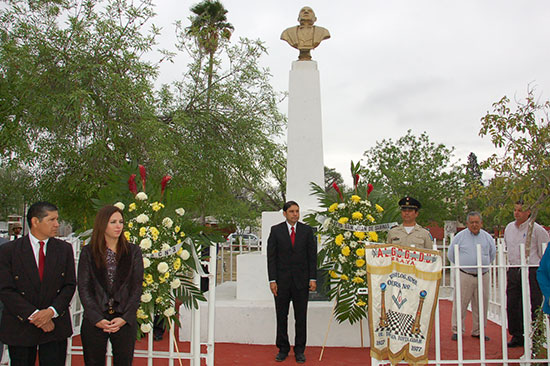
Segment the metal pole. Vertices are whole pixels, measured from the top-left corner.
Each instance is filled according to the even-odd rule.
[[[201,326],[200,317],[200,303],[198,308],[192,310],[191,335],[191,344],[190,351],[191,355],[190,366],[200,366],[200,330]],[[197,273],[195,273],[193,279],[194,284],[200,289],[200,275]]]
[[[477,266],[477,274],[478,296],[478,309],[480,329],[480,333],[479,337],[480,341],[480,358],[482,361],[481,365],[485,365],[484,361],[486,357],[485,344],[485,315],[484,296],[484,292],[490,290],[483,287],[483,266],[482,259],[481,244],[476,244]],[[474,305],[472,303],[472,308]]]
[[[215,299],[216,289],[216,264],[215,260],[216,256],[216,245],[211,245],[210,249],[209,272],[209,280],[208,303],[208,330],[207,337],[208,335],[207,346],[207,357],[206,362],[207,366],[214,366],[215,335],[215,305],[216,297]]]
[[[502,241],[497,241],[497,248],[498,270],[499,292],[500,304],[501,332],[502,356],[506,365],[508,359],[507,336],[507,322],[506,299],[506,263],[504,257],[504,246]]]
[[[454,248],[455,256],[455,265],[450,268],[454,268],[455,288],[455,297],[456,317],[457,331],[458,353],[458,358],[459,364],[462,364],[463,358],[463,341],[462,336],[463,332],[462,325],[462,315],[461,302],[460,273],[459,269],[460,267],[459,248],[456,244]]]
[[[531,307],[530,298],[529,275],[529,268],[527,260],[525,256],[525,244],[520,244],[521,275],[522,291],[523,318],[524,328],[524,357],[527,361],[531,359],[531,341],[530,337],[531,331]]]

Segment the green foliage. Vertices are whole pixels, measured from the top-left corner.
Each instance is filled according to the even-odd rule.
[[[163,129],[154,116],[154,96],[152,85],[156,72],[155,66],[141,60],[140,56],[151,49],[158,31],[152,26],[145,35],[146,24],[154,14],[149,0],[130,3],[120,0],[112,0],[102,3],[83,1],[43,2],[12,1],[0,11],[0,125],[0,155],[3,161],[34,176],[36,180],[37,197],[54,201],[59,207],[63,218],[79,226],[90,227],[85,220],[93,215],[89,202],[120,163],[128,159],[146,161],[146,153],[158,141]]]
[[[0,165],[0,220],[7,221],[7,216],[13,214],[22,215],[24,214],[23,209],[26,200],[35,199],[32,195],[33,177],[29,175],[27,171],[21,169],[8,167]]]
[[[226,42],[220,43],[213,64],[203,62],[211,56],[205,54],[188,32],[180,31],[181,47],[189,52],[193,60],[182,81],[165,90],[170,97],[166,98],[165,111],[171,127],[181,133],[184,143],[174,147],[178,158],[167,162],[172,170],[184,172],[186,184],[192,186],[196,197],[196,214],[201,217],[213,215],[240,226],[252,225],[262,209],[280,208],[283,201],[282,189],[272,189],[273,182],[280,186],[284,179],[284,147],[275,141],[286,121],[276,106],[281,98],[269,84],[270,71],[259,66],[259,58],[267,51],[261,42],[242,38],[235,46]],[[221,61],[222,56],[230,60],[226,68]]]
[[[546,358],[548,353],[547,344],[546,333],[545,318],[547,317],[542,310],[540,305],[535,311],[535,318],[532,322],[532,333],[530,337],[532,341],[531,356],[536,359],[539,358]]]
[[[433,221],[440,223],[444,220],[459,219],[465,215],[461,202],[464,188],[464,176],[461,166],[452,162],[454,148],[448,148],[442,144],[436,144],[430,140],[428,135],[424,132],[420,136],[416,136],[409,130],[406,135],[396,140],[384,139],[374,147],[364,153],[365,158],[362,168],[362,174],[374,185],[396,206],[400,198],[410,195],[420,201],[422,205],[418,219],[419,224],[426,225]]]
[[[160,30],[149,23],[155,16],[151,0],[107,0],[102,2],[75,0],[59,2],[13,0],[0,10],[0,165],[10,171],[33,177],[32,184],[18,184],[19,201],[39,198],[55,202],[60,208],[60,215],[76,229],[89,229],[96,211],[90,204],[129,161],[146,164],[153,175],[168,173],[183,182],[187,197],[194,202],[189,212],[202,218],[213,215],[230,224],[246,225],[254,222],[258,212],[267,207],[279,207],[284,198],[276,182],[284,181],[284,148],[275,142],[285,123],[284,117],[276,107],[281,98],[269,85],[270,73],[258,65],[259,59],[267,51],[260,41],[242,40],[233,46],[228,42],[232,27],[226,20],[226,11],[218,2],[206,1],[193,8],[194,16],[189,32],[180,27],[180,50],[188,50],[193,59],[182,81],[154,90],[158,64],[144,61],[142,56],[153,48]],[[164,60],[174,56],[162,50]]]
[[[531,213],[532,222],[529,227],[525,243],[531,243],[532,223],[537,217],[541,207],[548,206],[550,195],[550,126],[549,121],[550,101],[539,102],[533,89],[529,89],[525,101],[517,102],[514,110],[509,106],[510,100],[506,97],[493,104],[493,111],[482,118],[481,136],[490,136],[492,142],[499,150],[499,154],[495,153],[484,162],[483,166],[494,170],[499,188],[506,193],[505,201],[514,202],[522,198]],[[526,247],[527,257],[530,247]]]

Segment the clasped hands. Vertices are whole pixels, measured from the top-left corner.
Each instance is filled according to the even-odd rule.
[[[41,329],[45,332],[50,332],[54,330],[55,325],[52,319],[54,315],[54,311],[49,308],[40,310],[29,317],[30,323]]]
[[[278,287],[276,282],[270,282],[270,289],[274,296],[277,296],[278,292]],[[314,280],[310,280],[309,285],[309,291],[313,291],[312,292],[316,290],[316,281]]]
[[[103,319],[95,324],[95,326],[101,329],[105,332],[110,333],[115,333],[120,330],[120,328],[126,324],[126,322],[123,318],[119,317],[116,317],[110,321],[106,319]]]

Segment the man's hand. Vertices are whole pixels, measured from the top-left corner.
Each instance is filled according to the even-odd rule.
[[[270,289],[274,296],[277,296],[278,287],[276,282],[270,282]]]
[[[51,321],[54,315],[54,313],[52,309],[48,308],[39,311],[31,316],[29,319],[31,324],[35,325],[36,327],[41,328],[47,323]]]
[[[107,331],[111,333],[115,333],[120,330],[120,328],[126,324],[126,322],[123,318],[119,317],[112,319],[109,325],[108,330],[107,329],[103,331]]]
[[[54,330],[55,328],[55,322],[54,324],[53,320],[51,320],[41,327],[41,329],[45,332],[50,332]]]
[[[309,285],[309,290],[313,292],[314,291],[316,290],[316,281],[314,280],[310,280]]]
[[[102,319],[102,320],[96,323],[95,326],[99,328],[104,330],[105,332],[109,332],[108,330],[110,326],[110,321],[106,320],[107,319]]]

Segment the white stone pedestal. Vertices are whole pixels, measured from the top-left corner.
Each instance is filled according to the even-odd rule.
[[[320,80],[316,61],[294,61],[290,72],[289,85],[287,154],[287,184],[286,199],[298,202],[302,212],[320,207],[316,196],[311,196],[311,181],[322,187],[324,186],[324,171],[322,137],[322,125],[320,91]]]

